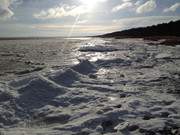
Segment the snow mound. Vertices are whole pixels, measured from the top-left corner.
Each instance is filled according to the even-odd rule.
[[[28,77],[19,79],[15,79],[9,82],[8,85],[11,87],[16,88],[21,87],[26,85],[32,80],[38,77],[39,76],[32,76]]]
[[[116,48],[113,46],[107,46],[97,45],[95,46],[86,46],[79,49],[79,51],[84,52],[109,52],[118,51],[118,48]]]
[[[90,62],[87,60],[80,60],[80,63],[79,64],[72,67],[71,68],[77,72],[81,74],[87,75],[87,74],[96,72],[97,71],[95,65]]]
[[[17,124],[19,121],[20,120],[18,116],[21,111],[22,110],[18,109],[18,107],[15,101],[15,97],[8,91],[0,91],[0,132],[2,127],[3,128],[5,126],[12,126],[13,124]]]
[[[50,79],[55,82],[62,85],[63,86],[69,86],[77,81],[79,81],[81,79],[82,75],[81,75],[77,72],[72,69],[68,69],[65,71],[60,73],[56,73],[52,75],[49,76]]]
[[[12,95],[9,93],[8,92],[0,91],[0,103],[3,102],[7,101],[12,99]]]
[[[53,100],[56,96],[66,93],[66,89],[43,77],[40,77],[35,79],[31,81],[30,82],[30,83],[23,87],[18,89],[19,95],[19,97],[17,97],[16,101],[20,107],[27,111],[32,111],[34,109],[40,108],[48,104],[49,104],[49,102]]]

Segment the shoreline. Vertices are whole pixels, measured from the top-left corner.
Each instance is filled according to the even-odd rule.
[[[180,36],[127,36],[113,37],[105,37],[101,36],[101,38],[109,38],[122,39],[126,39],[130,38],[131,39],[140,38],[146,41],[146,40],[149,41],[160,41],[160,45],[164,45],[171,46],[180,45]],[[157,43],[154,43],[154,45],[157,45]],[[158,44],[159,46],[159,43]]]

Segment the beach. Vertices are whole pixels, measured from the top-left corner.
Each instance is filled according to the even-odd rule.
[[[180,134],[180,66],[180,44],[173,45],[163,44],[158,40],[150,40],[138,38],[119,39],[111,38],[46,38],[48,39],[4,40],[0,40],[0,134],[5,135],[95,135],[168,135],[176,135]]]

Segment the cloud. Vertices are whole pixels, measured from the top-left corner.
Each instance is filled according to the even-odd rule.
[[[135,2],[136,7],[137,6],[140,6],[143,2],[143,0],[139,0]]]
[[[150,16],[152,17],[146,16],[148,17],[138,17],[128,18],[124,18],[117,20],[113,20],[113,22],[97,23],[88,23],[78,24],[74,26],[73,35],[82,35],[82,33],[87,35],[91,35],[107,33],[115,31],[123,30],[131,28],[147,26],[161,23],[168,22],[172,20],[175,20],[173,21],[180,19],[180,17],[178,16]],[[67,32],[67,35],[72,28],[73,24],[36,24],[32,27],[34,27],[34,29],[42,31],[55,31],[60,29],[63,31]]]
[[[154,10],[157,6],[156,1],[154,0],[150,0],[145,3],[139,6],[136,11],[138,14],[150,12]]]
[[[118,5],[112,9],[112,12],[117,12],[117,11],[125,9],[133,6],[134,5],[130,2],[126,2],[120,5]],[[128,0],[126,0],[126,1],[127,1]]]
[[[124,2],[128,2],[133,0],[121,0]]]
[[[162,23],[173,21],[179,20],[180,18],[180,16],[147,16],[145,17],[138,17],[128,18],[124,18],[117,20],[113,20],[113,25],[115,25],[119,26],[119,30],[130,29],[130,28],[143,27],[157,24]]]
[[[180,9],[180,3],[175,3],[175,4],[171,6],[168,8],[164,9],[164,12],[175,12],[179,7]]]
[[[9,18],[15,14],[8,8],[0,7],[0,18],[5,19]]]
[[[0,0],[0,18],[2,19],[6,19],[12,17],[14,14],[10,7],[14,4],[17,3],[15,4],[20,4],[21,0]]]
[[[80,20],[76,23],[80,24],[84,24],[88,22],[88,20]]]
[[[117,30],[118,26],[114,25],[109,25],[111,24],[107,25],[93,24],[82,25],[78,24],[73,27],[73,35],[81,35],[82,37],[82,33],[86,35],[102,34],[104,33],[111,32]],[[64,25],[58,24],[37,24],[39,25],[34,25],[34,29],[42,31],[55,31],[60,29],[66,32],[67,36],[72,28],[72,25],[67,25],[69,24]]]
[[[76,17],[76,16],[84,14],[89,12],[88,8],[87,8],[84,6],[83,5],[79,6],[72,6],[62,5],[64,6],[54,7],[56,8],[51,8],[45,11],[46,10],[42,10],[40,13],[34,14],[34,17],[38,19],[56,19],[69,16]]]
[[[9,0],[1,0],[0,3],[0,17],[1,19],[5,19],[9,18],[15,14],[10,10],[9,5],[10,7],[11,1]]]

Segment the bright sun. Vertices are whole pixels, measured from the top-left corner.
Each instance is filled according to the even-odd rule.
[[[81,0],[82,4],[91,8],[96,5],[96,4],[98,0]]]
[[[107,1],[105,0],[79,0],[81,1],[83,5],[87,6],[87,7],[92,9],[92,8],[101,2]]]

